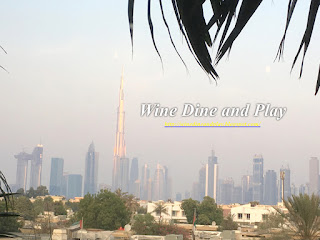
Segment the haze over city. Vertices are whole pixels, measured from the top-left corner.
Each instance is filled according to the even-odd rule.
[[[0,53],[0,64],[11,72],[0,71],[0,100],[1,118],[0,157],[1,169],[10,183],[15,183],[16,171],[16,160],[13,156],[24,150],[30,153],[37,144],[43,144],[43,171],[42,184],[49,186],[51,157],[64,157],[65,172],[84,174],[85,159],[89,144],[94,141],[96,150],[99,154],[99,183],[111,184],[117,117],[118,95],[122,68],[124,68],[126,150],[128,158],[138,157],[140,166],[148,162],[153,170],[157,163],[168,166],[172,180],[173,193],[191,191],[192,183],[197,180],[199,170],[206,162],[213,148],[218,159],[220,178],[233,177],[236,183],[240,183],[241,176],[252,172],[252,161],[255,154],[263,154],[265,170],[272,169],[278,173],[281,166],[290,166],[292,182],[298,185],[308,182],[308,162],[311,157],[320,157],[318,142],[320,127],[317,120],[320,116],[319,96],[313,96],[318,69],[319,49],[312,41],[307,55],[302,79],[298,80],[298,67],[290,74],[292,60],[298,48],[300,39],[294,36],[302,33],[306,24],[304,10],[307,6],[298,3],[294,28],[289,31],[284,62],[273,62],[284,27],[286,15],[273,12],[286,12],[287,3],[266,1],[256,14],[234,46],[228,61],[222,61],[217,69],[221,79],[212,83],[197,65],[178,34],[173,36],[189,70],[188,74],[170,44],[165,27],[160,20],[155,35],[163,59],[164,71],[152,44],[147,25],[145,8],[137,3],[136,9],[133,60],[126,11],[126,2],[86,1],[57,1],[53,3],[33,0],[17,4],[1,1],[0,26],[2,36],[0,44],[9,54]],[[141,103],[159,103],[164,106],[182,108],[185,103],[199,103],[203,106],[223,108],[228,106],[243,107],[247,104],[270,103],[275,106],[287,108],[287,113],[280,121],[270,118],[259,117],[233,118],[193,118],[183,119],[178,116],[169,120],[175,122],[184,121],[257,122],[261,124],[261,129],[165,129],[164,124],[169,118],[140,117]],[[174,24],[174,15],[168,7],[168,19]],[[314,39],[319,39],[320,34],[318,25],[314,32]],[[270,14],[270,22],[262,22]],[[161,17],[154,11],[155,20]]]

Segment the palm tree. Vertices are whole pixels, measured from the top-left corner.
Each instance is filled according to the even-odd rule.
[[[16,217],[20,215],[14,212],[10,212],[9,210],[14,209],[13,199],[13,195],[17,194],[16,193],[12,193],[9,185],[8,184],[6,179],[2,172],[0,170],[0,199],[3,198],[5,202],[5,212],[0,212],[0,217]],[[15,237],[15,235],[3,232],[0,232],[0,237]]]
[[[157,213],[155,214],[159,215],[159,225],[161,221],[162,214],[166,214],[167,216],[168,212],[167,209],[163,202],[157,202],[159,203],[155,203],[155,207],[156,206],[154,210],[151,212]]]
[[[210,3],[213,12],[210,21],[206,22],[203,11],[203,4],[209,0],[170,0],[181,32],[184,37],[188,47],[197,62],[204,71],[215,80],[218,78],[218,73],[214,70],[214,65],[219,63],[225,54],[230,51],[233,44],[260,5],[263,0],[210,0]],[[302,74],[304,59],[311,39],[316,17],[320,4],[320,0],[311,0],[308,16],[307,24],[300,46],[292,64],[292,69],[295,65],[298,57],[303,48],[303,55],[299,77],[301,78]],[[288,28],[298,0],[289,0],[288,4],[287,17],[283,36],[281,40],[277,55],[280,61],[283,54],[284,48],[284,44]],[[128,0],[128,19],[130,27],[131,42],[133,48],[133,26],[134,0]],[[151,0],[148,0],[147,8],[148,14],[148,22],[153,43],[157,53],[161,60],[161,56],[157,48],[153,31],[153,24],[151,14]],[[162,3],[162,0],[159,0],[159,6],[164,24],[167,28],[169,37],[174,48],[181,59],[172,39],[170,29],[166,19]],[[215,59],[214,64],[208,50],[208,47],[212,47],[218,40],[218,35],[221,35]],[[315,94],[317,94],[320,84],[320,68],[319,71]],[[235,25],[231,30],[230,26],[233,18],[237,19]],[[210,35],[209,30],[214,32]],[[211,27],[216,26],[216,28]]]
[[[299,196],[293,196],[284,201],[284,205],[288,210],[287,214],[279,209],[276,209],[286,221],[285,225],[286,227],[285,231],[287,231],[292,235],[302,240],[314,240],[319,239],[320,229],[320,197],[316,195],[308,196],[310,195],[304,194],[304,195],[300,194]]]

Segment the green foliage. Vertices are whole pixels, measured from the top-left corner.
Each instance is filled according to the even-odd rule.
[[[285,222],[283,217],[278,213],[272,213],[268,215],[266,220],[265,220],[261,223],[258,226],[258,231],[261,232],[271,232],[269,231],[273,228],[281,228]]]
[[[214,199],[210,197],[206,196],[203,200],[199,206],[199,210],[198,208],[200,214],[204,214],[209,218],[210,222],[215,221],[216,223],[216,224],[220,225],[223,219],[223,212],[221,208],[218,208],[217,204],[216,204]]]
[[[304,194],[305,195],[300,194],[299,196],[295,196],[289,197],[287,201],[284,201],[284,206],[288,209],[288,213],[283,213],[280,209],[276,209],[286,221],[285,223],[288,227],[287,232],[298,237],[297,239],[304,239],[313,240],[318,239],[320,232],[320,197],[316,195],[308,196],[310,195]]]
[[[36,217],[37,216],[34,210],[33,204],[31,202],[28,197],[22,196],[18,196],[20,197],[15,198],[15,205],[14,205],[17,212],[26,220],[34,220]]]
[[[212,223],[207,215],[203,214],[199,214],[197,218],[197,219],[196,223],[202,225],[211,225]]]
[[[136,234],[143,235],[153,235],[153,228],[155,223],[154,218],[150,213],[141,215],[139,214],[134,216],[134,222],[133,220],[132,230],[136,232]]]
[[[36,190],[32,187],[27,191],[25,195],[29,198],[36,198],[38,196],[44,196],[49,195],[48,188],[47,190],[46,186],[38,186]],[[19,190],[21,191],[20,188]]]
[[[67,212],[64,205],[63,205],[62,201],[58,201],[60,202],[54,202],[53,206],[54,210],[54,214],[57,216],[58,215],[67,215]]]
[[[181,203],[181,208],[183,209],[187,219],[187,221],[190,225],[191,224],[193,223],[194,213],[194,209],[198,210],[197,209],[199,205],[199,202],[190,198],[188,199],[183,200],[182,205]]]
[[[233,217],[230,215],[228,215],[227,218],[224,218],[221,223],[220,228],[220,230],[236,230],[238,229],[238,225],[237,223],[233,221]]]
[[[17,217],[0,217],[0,234],[6,232],[16,232],[20,231],[17,229],[21,227],[21,223],[19,222]],[[6,210],[6,205],[5,201],[0,199],[0,212],[5,212]],[[12,210],[11,208],[8,210]]]
[[[196,210],[197,217],[196,221],[196,224],[207,225],[211,225],[214,220],[218,225],[222,222],[223,218],[223,214],[222,209],[218,207],[213,198],[206,196],[201,203],[197,201],[190,198],[190,199],[183,200],[181,207],[184,211],[187,218],[188,223],[191,224],[193,223],[194,211],[195,208]]]
[[[68,209],[72,209],[74,211],[72,212],[77,212],[79,209],[79,204],[80,206],[79,202],[72,202],[68,201],[65,203],[65,207]]]
[[[103,190],[96,195],[92,195],[88,194],[80,201],[79,210],[77,213],[77,218],[80,220],[83,216],[84,222],[84,228],[96,228],[108,230],[114,230],[120,227],[124,227],[129,221],[130,217],[130,211],[126,208],[125,203],[120,197],[113,193],[107,190]]]
[[[44,198],[43,202],[44,210],[45,211],[54,211],[54,203],[52,197],[47,196],[49,197]]]
[[[137,210],[137,213],[140,214],[147,214],[147,208],[139,206]]]
[[[41,212],[43,215],[44,211],[44,201],[40,198],[36,199],[33,203],[33,207],[36,215],[39,215]]]
[[[183,239],[185,240],[189,239],[189,231],[185,229],[179,227],[175,225],[171,225],[161,224],[156,223],[153,216],[149,213],[148,214],[140,215],[135,215],[134,220],[132,227],[132,229],[136,234],[141,235],[157,235],[164,236],[170,234],[179,234],[183,235]]]

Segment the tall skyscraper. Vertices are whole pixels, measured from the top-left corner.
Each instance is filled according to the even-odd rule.
[[[273,170],[269,170],[266,172],[265,179],[265,185],[264,204],[269,205],[276,205],[278,201],[277,181],[277,176],[275,171]]]
[[[147,164],[144,164],[143,168],[142,166],[141,177],[141,187],[140,196],[141,200],[149,200],[148,197],[148,187],[150,175],[150,170]]]
[[[122,190],[122,192],[128,192],[129,190],[129,159],[127,158],[120,158],[120,167],[118,183],[118,188]]]
[[[38,189],[36,188],[41,185],[42,164],[43,154],[43,145],[39,144],[34,149],[32,153],[33,154],[27,154],[29,153],[22,152],[14,156],[17,160],[16,184],[17,189],[22,188],[26,191],[28,181],[27,177],[28,173],[28,161],[31,161],[30,182],[30,188],[33,187],[34,189]]]
[[[137,158],[133,158],[131,162],[130,173],[130,180],[129,189],[129,193],[134,194],[136,191],[135,187],[135,183],[138,179],[139,181],[139,169],[138,160]],[[138,197],[140,197],[139,195]]]
[[[252,176],[248,175],[244,175],[242,178],[241,184],[242,186],[242,202],[240,203],[244,204],[248,203],[252,201],[253,201],[253,195],[252,180]]]
[[[95,194],[97,193],[98,175],[98,163],[99,155],[95,150],[95,149],[93,141],[89,146],[85,161],[85,169],[84,188],[84,194],[90,193],[91,194]]]
[[[309,195],[314,194],[318,195],[319,193],[319,183],[318,185],[319,179],[319,161],[317,157],[311,157],[311,158],[309,161]]]
[[[127,158],[126,157],[126,149],[124,133],[124,129],[125,123],[124,125],[125,119],[124,104],[123,78],[123,74],[122,74],[119,93],[119,105],[117,111],[117,121],[116,138],[114,151],[113,164],[112,186],[113,190],[123,187],[124,186],[120,186],[120,181],[124,180],[125,176],[120,176],[125,172],[120,170],[120,165],[121,159]],[[124,164],[123,162],[122,165]]]
[[[67,187],[66,191],[67,193],[66,195],[68,199],[77,197],[81,197],[82,195],[82,179],[83,179],[82,175],[78,174],[70,174],[66,176],[67,181],[66,185]]]
[[[211,198],[217,199],[218,178],[218,163],[217,158],[215,155],[214,151],[212,149],[212,153],[211,156],[208,157],[208,162],[206,165],[206,180],[205,195],[208,196],[213,197]]]
[[[228,178],[222,181],[220,188],[220,199],[219,203],[222,204],[229,204],[234,203],[233,200],[233,198],[234,182],[232,178]]]
[[[50,180],[50,184],[49,191],[50,195],[62,195],[63,174],[64,160],[65,159],[59,158],[52,158],[51,161],[51,167]]]
[[[291,185],[290,174],[290,170],[289,166],[285,167],[281,167],[280,172],[284,172],[284,200],[287,200],[289,196],[290,198],[292,194],[291,191]],[[280,201],[282,201],[281,196],[282,196],[282,192],[281,181],[280,182],[280,190],[279,188],[280,196]]]
[[[155,171],[154,180],[154,184],[153,188],[154,192],[153,196],[153,200],[157,201],[158,200],[168,200],[166,199],[165,198],[165,171],[164,167],[159,164],[157,164],[157,167]]]
[[[263,159],[262,155],[255,155],[253,161],[253,179],[252,183],[253,187],[253,201],[259,201],[257,202],[263,203],[264,198],[263,197],[264,186],[263,171]]]
[[[198,180],[199,187],[198,185],[199,189],[198,195],[199,199],[197,200],[202,201],[205,196],[206,184],[206,169],[207,169],[206,167],[202,167],[199,171],[199,182]]]

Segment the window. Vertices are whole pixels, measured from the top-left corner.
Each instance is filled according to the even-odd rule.
[[[238,213],[238,219],[242,219],[242,213]]]
[[[173,217],[177,216],[177,212],[176,211],[172,211],[172,215]]]
[[[250,220],[250,214],[246,214],[247,221],[248,220]]]

